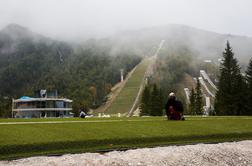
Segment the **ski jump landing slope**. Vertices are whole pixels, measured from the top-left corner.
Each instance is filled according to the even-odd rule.
[[[127,81],[124,87],[114,101],[110,106],[110,107],[103,113],[112,115],[115,114],[120,113],[124,115],[125,115],[129,112],[133,105],[135,100],[144,78],[145,74],[145,72],[147,68],[151,62],[150,58],[145,58],[137,67],[134,72],[131,76]]]
[[[125,116],[132,116],[133,113],[136,108],[138,103],[139,103],[140,97],[143,90],[144,89],[145,81],[144,81],[147,74],[148,74],[151,67],[154,64],[158,54],[162,47],[165,41],[163,40],[162,40],[159,45],[156,52],[155,52],[154,56],[147,58],[143,59],[143,60],[137,67],[134,71],[131,76],[127,81],[125,85],[116,98],[106,111],[104,112],[105,114],[116,115],[117,113],[121,113]]]

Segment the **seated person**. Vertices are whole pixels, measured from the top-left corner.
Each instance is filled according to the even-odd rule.
[[[80,113],[80,117],[83,118],[87,117],[86,116],[86,113],[82,110]]]
[[[183,113],[183,106],[182,101],[181,103],[178,99],[177,101],[176,98],[175,93],[172,92],[169,94],[169,98],[167,102],[165,107],[167,118],[170,120],[184,120]]]

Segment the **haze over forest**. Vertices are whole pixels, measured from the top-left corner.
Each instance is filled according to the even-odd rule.
[[[252,24],[249,20],[252,16],[251,6],[252,2],[248,0],[240,2],[233,0],[207,0],[203,1],[197,0],[180,0],[172,1],[152,0],[148,1],[140,0],[136,1],[130,0],[126,1],[110,0],[106,1],[92,0],[75,0],[71,1],[63,0],[28,0],[24,1],[14,0],[0,1],[0,109],[5,110],[10,110],[10,104],[1,104],[6,102],[4,98],[17,98],[23,95],[32,96],[34,91],[40,89],[56,89],[60,91],[61,95],[69,97],[75,101],[73,106],[75,110],[84,105],[91,108],[100,107],[111,91],[111,87],[115,86],[120,80],[119,69],[124,69],[125,76],[144,59],[153,56],[161,41],[165,39],[156,64],[158,72],[153,74],[153,82],[159,84],[161,89],[167,91],[180,91],[180,97],[184,95],[182,90],[177,85],[182,85],[186,74],[189,78],[198,77],[200,69],[207,69],[213,80],[217,80],[219,64],[218,59],[222,58],[222,54],[228,40],[244,74],[249,60],[252,56]],[[205,59],[212,60],[212,66],[208,67],[203,63]],[[1,115],[8,117],[10,111]]]
[[[173,1],[153,0],[147,1],[141,0],[135,1],[131,0],[127,1],[107,0],[109,1],[89,0],[84,1],[78,0],[69,1],[65,0],[57,0],[53,1],[47,0],[42,1],[38,0],[27,0],[25,1],[11,0],[0,2],[0,30],[11,24],[16,24],[25,27],[34,32],[50,38],[73,43],[80,43],[93,38],[98,39],[110,38],[114,43],[112,51],[124,48],[129,49],[128,45],[140,46],[135,43],[142,41],[145,45],[150,40],[157,42],[165,38],[167,43],[184,44],[196,51],[196,53],[205,58],[220,57],[226,41],[231,39],[231,44],[234,48],[234,52],[241,58],[241,60],[246,62],[251,55],[250,53],[252,23],[249,21],[252,15],[251,11],[249,8],[252,4],[250,0],[245,0],[241,2],[234,0],[222,0],[224,1],[210,0],[201,1],[199,0],[183,0]]]

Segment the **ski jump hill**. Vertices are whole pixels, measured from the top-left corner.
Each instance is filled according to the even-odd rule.
[[[108,102],[103,106],[103,109],[101,109],[97,112],[112,116],[117,116],[119,112],[122,116],[131,116],[135,114],[137,114],[136,111],[138,107],[140,101],[141,95],[145,85],[145,81],[146,77],[150,74],[153,66],[156,60],[158,54],[162,47],[164,43],[164,40],[162,40],[159,45],[154,55],[153,56],[144,58],[128,75],[124,81],[118,85],[118,86],[116,91]]]

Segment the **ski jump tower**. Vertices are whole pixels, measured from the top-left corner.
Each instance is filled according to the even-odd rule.
[[[120,69],[121,77],[121,82],[125,81],[124,80],[124,75],[123,74],[124,70],[122,69]]]

